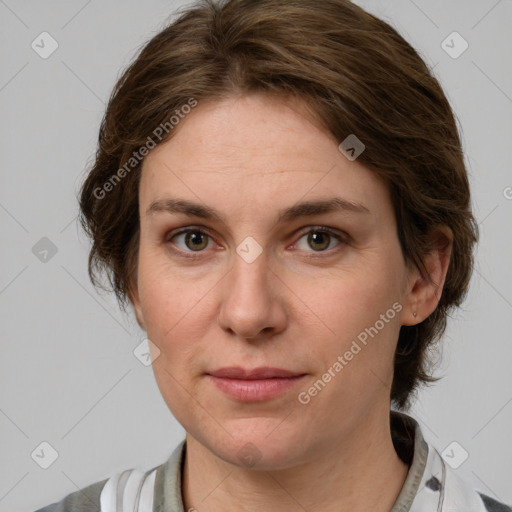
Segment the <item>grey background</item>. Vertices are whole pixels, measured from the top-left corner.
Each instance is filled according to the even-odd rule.
[[[143,365],[132,353],[145,337],[131,316],[121,314],[113,297],[94,291],[86,274],[88,242],[77,227],[76,191],[93,154],[105,102],[121,70],[131,59],[141,45],[162,27],[182,1],[50,1],[0,0],[1,65],[0,69],[1,149],[0,215],[1,232],[0,301],[2,336],[0,364],[0,512],[31,511],[121,470],[133,467],[148,469],[165,461],[185,433],[164,404],[150,368]],[[447,375],[442,381],[421,393],[412,413],[423,425],[427,438],[441,451],[455,440],[470,456],[456,471],[481,491],[512,504],[512,385],[510,332],[512,328],[512,272],[510,267],[512,195],[511,156],[512,76],[510,66],[512,4],[510,0],[436,1],[418,0],[361,1],[357,3],[391,23],[420,51],[441,81],[460,120],[473,189],[475,210],[482,231],[477,266],[465,307],[455,315],[444,338],[439,373]],[[30,46],[43,30],[49,32],[60,46],[48,59],[42,59]],[[470,44],[461,56],[453,60],[440,45],[455,30]],[[46,440],[58,453],[58,459],[47,469],[42,469],[30,455]],[[41,262],[32,249],[46,236],[58,251]]]

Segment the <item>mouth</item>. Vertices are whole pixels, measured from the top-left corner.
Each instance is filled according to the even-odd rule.
[[[209,372],[206,375],[219,390],[230,397],[242,402],[259,402],[269,400],[282,394],[297,385],[307,374],[278,368],[262,367],[249,370],[238,367],[227,367]]]

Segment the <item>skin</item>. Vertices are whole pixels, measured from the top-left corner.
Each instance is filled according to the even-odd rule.
[[[355,510],[390,511],[402,487],[408,470],[393,448],[389,426],[390,394],[393,372],[393,358],[400,327],[420,322],[436,308],[450,256],[449,245],[426,256],[425,263],[436,286],[405,262],[400,248],[389,190],[381,178],[356,161],[350,162],[338,149],[339,142],[323,129],[300,101],[253,94],[200,103],[177,127],[172,138],[154,149],[144,160],[140,185],[140,241],[138,265],[131,296],[137,318],[153,345],[155,378],[167,406],[186,431],[187,448],[182,488],[185,510],[193,508],[200,512],[235,510],[252,511]],[[253,403],[238,402],[215,387],[204,373],[227,366],[284,368],[306,374],[297,386],[270,400]],[[396,302],[403,307],[307,405],[297,400],[299,392],[307,391],[349,347],[358,334],[374,324]],[[366,206],[368,213],[340,211],[277,223],[277,212],[300,201],[324,199],[335,196]],[[146,212],[153,202],[168,198],[182,198],[215,208],[224,218],[224,223],[164,211]],[[235,250],[250,235],[264,251],[250,264]],[[333,236],[308,242],[308,234],[320,226],[331,228],[342,240]],[[176,235],[177,229],[201,227],[209,233],[186,243],[185,235]],[[250,467],[236,455],[248,442],[259,459]]]

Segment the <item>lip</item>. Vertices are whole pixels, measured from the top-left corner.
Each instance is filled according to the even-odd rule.
[[[243,402],[260,402],[276,397],[295,386],[306,374],[300,373],[278,368],[264,367],[255,368],[250,370],[239,367],[226,367],[207,373],[207,377],[222,391],[229,396]]]
[[[279,378],[285,378],[296,377],[303,374],[284,369],[272,367],[258,367],[250,370],[239,367],[225,367],[212,371],[208,372],[208,374],[215,377],[224,378],[248,380]]]

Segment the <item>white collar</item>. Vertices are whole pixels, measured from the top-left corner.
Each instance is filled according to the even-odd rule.
[[[396,443],[403,443],[402,450],[408,445],[412,455],[409,471],[401,491],[390,512],[512,512],[511,508],[476,491],[456,474],[455,470],[449,466],[434,447],[425,441],[418,423],[411,416],[395,411],[391,411],[391,423]],[[145,472],[137,469],[132,469],[117,473],[106,482],[101,494],[101,512],[185,512],[182,498],[181,477],[187,442],[183,440],[176,447],[166,462]]]

